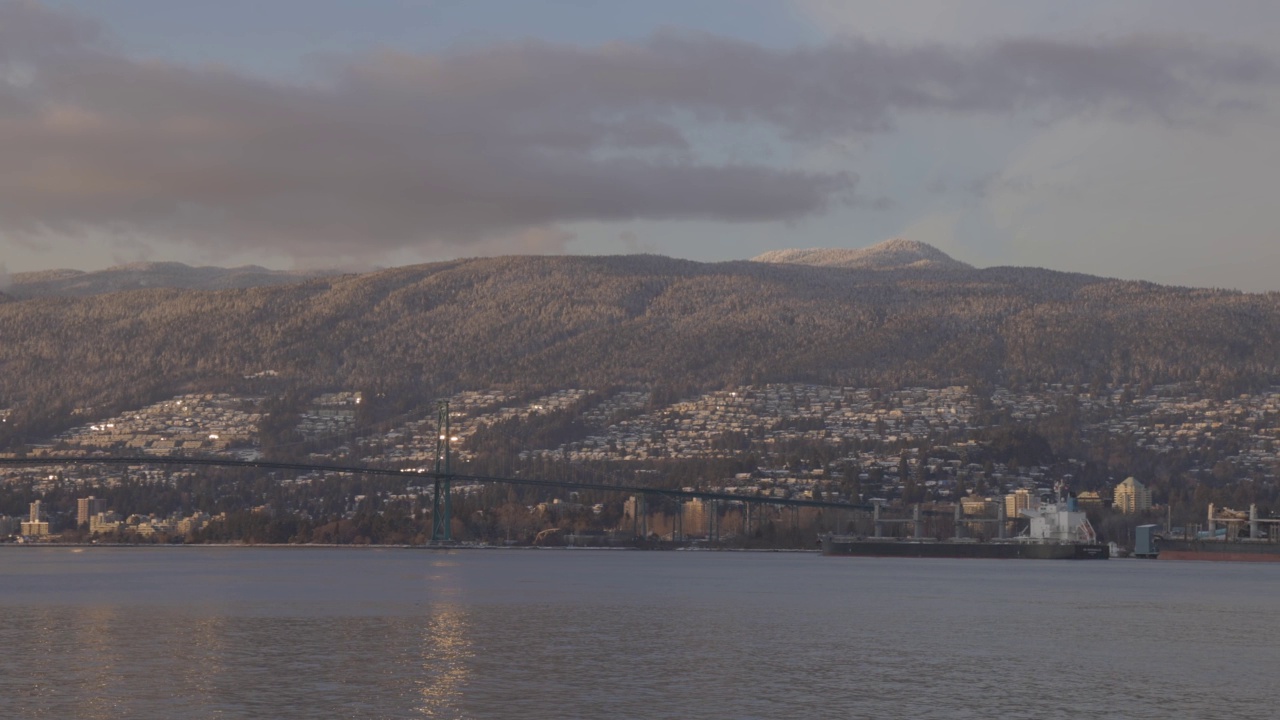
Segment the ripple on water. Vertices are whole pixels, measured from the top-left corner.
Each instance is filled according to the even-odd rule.
[[[1280,568],[1180,563],[1073,563],[844,559],[791,554],[695,553],[362,552],[351,550],[189,548],[171,551],[93,549],[1,550],[0,687],[4,715],[16,717],[388,717],[495,718],[515,717],[754,718],[841,716],[967,718],[1263,716],[1271,710],[1271,671],[1280,659],[1272,600]]]

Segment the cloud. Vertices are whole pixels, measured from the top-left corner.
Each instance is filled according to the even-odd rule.
[[[1223,286],[1255,291],[1276,290],[1280,235],[1276,230],[1273,190],[1280,182],[1280,124],[1270,117],[1240,121],[1233,143],[1183,127],[1136,127],[1103,123],[1065,122],[1032,138],[1020,147],[981,201],[998,231],[1010,238],[1003,262],[1011,264],[1034,263],[1056,268],[1165,282]]]
[[[1244,49],[1215,49],[1148,38],[1080,43],[1031,39],[994,42],[982,46],[892,45],[856,40],[792,50],[776,50],[718,37],[667,32],[639,41],[577,47],[528,42],[439,55],[385,54],[330,62],[318,82],[283,83],[223,68],[136,59],[113,49],[94,22],[30,2],[0,2],[0,217],[0,232],[15,238],[74,238],[102,232],[140,244],[177,241],[236,253],[261,248],[298,257],[350,257],[357,247],[373,254],[427,246],[471,255],[513,238],[514,247],[556,250],[570,240],[560,226],[581,221],[700,220],[735,222],[788,221],[823,213],[831,203],[852,201],[855,174],[782,166],[772,159],[721,162],[695,140],[710,133],[767,132],[779,143],[811,146],[836,137],[891,131],[897,118],[909,114],[1030,114],[1046,121],[1087,111],[1122,118],[1176,122],[1230,106],[1247,113],[1256,87],[1275,87],[1280,74],[1272,57]]]
[[[1203,0],[1080,0],[1065,3],[1058,0],[907,0],[886,3],[881,0],[791,0],[797,10],[825,32],[913,43],[923,40],[974,43],[1028,35],[1062,37],[1118,37],[1137,34],[1213,38],[1215,42],[1252,44],[1265,47],[1274,43],[1274,29],[1280,20],[1280,5],[1266,0],[1221,0],[1213,5],[1217,12],[1205,12]]]

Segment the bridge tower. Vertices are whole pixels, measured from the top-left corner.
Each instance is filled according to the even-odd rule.
[[[647,496],[643,493],[638,493],[632,496],[633,512],[633,533],[636,538],[643,539],[647,538],[648,534],[647,501]]]
[[[438,406],[437,439],[432,519],[431,544],[446,543],[451,542],[451,446],[449,405],[448,401],[439,401]]]

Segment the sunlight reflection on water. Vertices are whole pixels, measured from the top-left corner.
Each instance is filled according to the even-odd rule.
[[[427,717],[431,718],[622,717],[626,718],[875,716],[896,717],[1260,716],[1271,710],[1271,672],[1280,662],[1280,633],[1272,611],[1280,567],[1215,563],[876,560],[794,554],[482,551],[457,552],[199,548],[68,551],[56,549],[0,549],[0,699],[0,715],[16,717]]]

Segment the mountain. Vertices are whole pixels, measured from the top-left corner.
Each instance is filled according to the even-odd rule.
[[[101,417],[185,391],[306,393],[347,388],[413,405],[463,389],[652,387],[668,398],[731,385],[791,381],[867,386],[1126,382],[1154,383],[1198,379],[1223,389],[1280,380],[1280,295],[1170,287],[1028,268],[955,269],[944,272],[857,269],[762,262],[699,263],[657,256],[565,257],[536,256],[469,259],[261,287],[204,292],[163,287],[87,297],[42,297],[0,304],[0,408],[13,408],[16,426],[46,432],[74,425],[73,417]],[[272,381],[245,378],[273,370]]]
[[[9,291],[14,297],[25,298],[52,296],[87,296],[144,288],[176,288],[198,290],[216,290],[288,284],[331,273],[302,273],[271,270],[256,266],[225,268],[207,266],[194,267],[174,262],[138,262],[92,272],[65,269],[14,274],[10,276]]]
[[[754,262],[781,264],[793,264],[856,269],[889,270],[915,269],[926,270],[972,270],[972,266],[955,260],[941,251],[925,243],[903,239],[891,239],[870,247],[861,249],[791,249],[771,251],[753,258]]]

